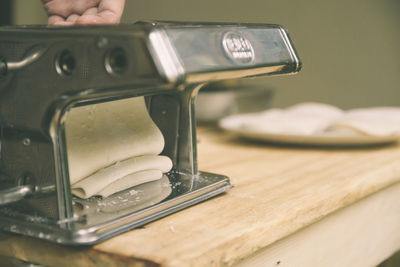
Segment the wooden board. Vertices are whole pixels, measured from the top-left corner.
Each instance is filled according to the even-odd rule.
[[[118,236],[90,248],[68,248],[29,238],[5,234],[0,234],[0,254],[11,255],[26,260],[52,266],[69,266],[74,265],[97,266],[211,266],[232,265],[283,238],[365,197],[400,181],[400,146],[396,145],[379,147],[330,149],[266,145],[262,143],[245,141],[211,128],[203,127],[198,132],[199,170],[228,175],[236,187],[224,194],[149,224],[142,229],[137,229]]]
[[[351,266],[377,266],[394,253],[400,249],[400,182],[396,184],[373,194],[351,205],[326,216],[321,220],[302,229],[258,251],[235,266],[240,267],[263,267],[320,266],[338,267]],[[388,266],[400,266],[400,261],[395,265]]]

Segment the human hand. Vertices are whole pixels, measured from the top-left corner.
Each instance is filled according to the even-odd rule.
[[[42,0],[48,16],[48,25],[63,25],[86,24],[115,24],[119,23],[124,8],[125,0]]]

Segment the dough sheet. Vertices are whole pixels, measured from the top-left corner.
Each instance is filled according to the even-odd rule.
[[[164,146],[164,139],[161,132],[152,120],[147,111],[145,104],[144,97],[136,97],[127,99],[74,108],[70,110],[65,124],[68,158],[70,182],[73,184],[101,169],[128,158],[143,155],[158,155],[162,150]]]
[[[69,176],[73,194],[82,198],[88,198],[94,195],[107,196],[135,185],[160,179],[163,173],[168,172],[172,167],[172,162],[167,156],[159,156],[164,147],[164,139],[162,134],[147,112],[144,96],[72,108],[69,112],[65,125],[68,158]]]

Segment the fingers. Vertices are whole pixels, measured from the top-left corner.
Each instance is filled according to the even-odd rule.
[[[103,0],[69,0],[72,4],[72,9],[73,13],[80,14],[82,15],[83,14],[88,10],[92,8],[97,8],[101,2]]]
[[[98,12],[98,8],[96,7],[92,7],[94,8],[90,8],[85,11],[82,15],[96,15]]]
[[[68,15],[72,13],[72,11],[73,3],[69,0],[44,0],[44,6],[49,16],[53,16],[54,15],[66,18]]]
[[[55,26],[71,26],[75,24],[74,22],[62,21],[58,22],[55,23],[51,25]]]
[[[114,24],[119,23],[124,9],[125,0],[42,0],[49,16],[48,24],[53,25],[62,25],[85,24]]]
[[[85,25],[102,24],[109,24],[111,23],[107,20],[97,15],[86,15],[79,17],[75,22],[76,25]]]
[[[48,24],[51,25],[66,25],[64,24],[65,20],[63,17],[55,15],[51,16],[49,16],[48,20]]]
[[[69,16],[71,14],[82,14],[89,9],[98,7],[101,1],[102,0],[42,0],[44,4],[46,10],[49,15],[57,15],[61,16],[65,18]]]
[[[118,19],[112,14],[108,16],[103,14],[102,16],[98,15],[86,15],[80,16],[75,14],[70,16],[66,19],[63,18],[58,16],[53,16],[49,17],[48,24],[51,25],[59,26],[78,25],[84,25],[105,24],[116,24],[118,23]]]
[[[99,15],[105,18],[110,18],[114,19],[112,23],[119,23],[120,20],[124,9],[125,1],[126,0],[102,0],[99,5]],[[112,12],[113,16],[110,14]]]
[[[76,14],[72,14],[66,19],[60,16],[50,16],[48,20],[48,24],[51,25],[55,25],[62,26],[71,25],[75,24],[76,21],[80,16]]]

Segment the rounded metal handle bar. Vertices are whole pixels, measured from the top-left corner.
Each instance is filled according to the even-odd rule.
[[[0,205],[3,205],[18,201],[28,196],[33,194],[35,188],[31,185],[24,185],[22,186],[17,186],[9,189],[1,190],[0,193]]]
[[[42,46],[38,46],[40,47],[37,47],[20,61],[12,62],[7,62],[4,57],[0,57],[0,75],[5,75],[9,72],[10,72],[22,69],[29,65],[33,63],[37,60],[47,51],[47,47]]]

